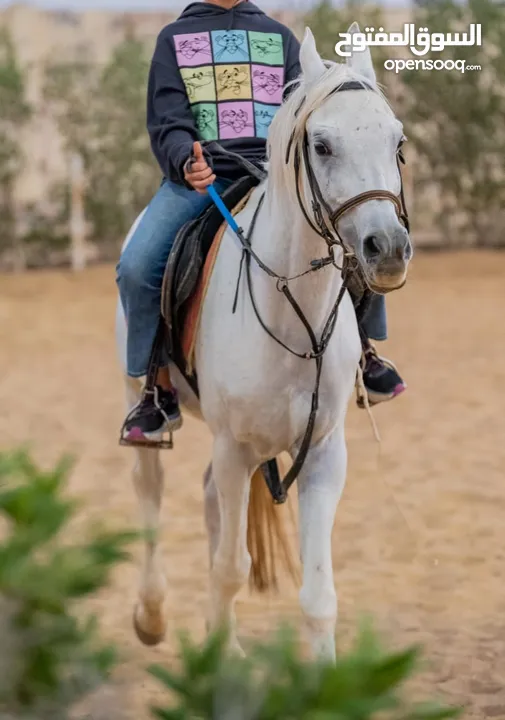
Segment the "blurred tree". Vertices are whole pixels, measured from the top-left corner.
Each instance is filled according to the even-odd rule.
[[[79,153],[87,163],[93,150],[93,118],[95,111],[95,101],[97,89],[97,80],[98,72],[96,66],[90,61],[84,58],[80,60],[49,63],[45,70],[44,98],[50,111],[55,119],[69,155],[73,153]]]
[[[464,4],[446,0],[426,4],[416,12],[416,25],[452,33],[471,23],[482,24],[483,47],[446,47],[443,53],[430,53],[423,59],[464,60],[469,65],[481,65],[482,71],[435,70],[431,71],[411,70],[401,74],[407,90],[406,130],[419,158],[416,172],[418,188],[427,187],[438,206],[438,221],[447,242],[460,243],[464,240],[482,245],[503,244],[503,210],[505,202],[505,125],[505,97],[503,91],[503,79],[505,75],[505,4],[491,0],[469,0]]]
[[[17,214],[15,198],[15,187],[17,178],[22,168],[24,157],[20,134],[23,128],[30,119],[31,109],[27,101],[24,73],[18,61],[12,39],[6,28],[0,28],[0,251],[9,248],[14,250],[16,268],[20,270],[24,268],[25,262],[22,241],[17,232]]]
[[[152,156],[146,125],[146,98],[149,63],[145,46],[128,31],[122,43],[116,47],[110,60],[102,70],[87,61],[57,64],[47,68],[46,95],[69,151],[81,154],[86,169],[87,183],[85,204],[91,239],[102,246],[102,253],[110,249],[115,256],[119,243],[124,237],[138,214],[150,200],[160,180],[160,172]]]
[[[65,179],[54,182],[47,188],[46,205],[42,214],[38,208],[32,208],[32,229],[28,237],[32,250],[38,249],[41,255],[64,250],[68,253],[71,242],[70,233],[71,195],[70,180],[72,158],[76,155],[81,156],[84,166],[88,169],[93,162],[96,146],[94,135],[94,122],[99,72],[95,64],[86,57],[86,53],[80,53],[79,59],[49,63],[45,69],[44,98],[47,109],[56,122],[65,149],[67,165],[67,175]],[[88,219],[93,226],[92,218]]]
[[[149,61],[145,45],[128,33],[124,41],[116,48],[110,61],[104,69],[99,79],[95,101],[93,155],[88,167],[89,187],[87,197],[87,212],[93,224],[93,237],[98,242],[111,244],[113,249],[117,252],[117,243],[124,238],[136,217],[151,199],[160,181],[160,171],[153,157],[146,127],[146,102]]]
[[[131,30],[127,30],[125,39],[116,48],[110,60],[102,70],[87,61],[57,64],[47,68],[46,85],[46,97],[57,120],[69,152],[78,153],[82,156],[86,170],[87,182],[85,204],[91,239],[101,245],[103,253],[109,248],[115,256],[119,242],[123,239],[135,218],[150,200],[160,181],[160,172],[152,156],[146,125],[146,98],[149,63],[144,44],[134,38]]]

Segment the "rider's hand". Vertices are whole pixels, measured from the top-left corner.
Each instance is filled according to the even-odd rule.
[[[195,142],[193,148],[193,157],[188,160],[185,166],[185,179],[199,194],[207,194],[206,188],[213,183],[216,179],[215,175],[205,159],[200,142]]]

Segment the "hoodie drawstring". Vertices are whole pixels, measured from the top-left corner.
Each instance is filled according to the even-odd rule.
[[[244,0],[236,0],[235,4],[232,6],[231,10],[231,14],[230,21],[227,28],[227,31],[234,29],[235,17],[235,8],[244,2]]]
[[[230,15],[230,19],[229,23],[227,27],[227,31],[234,29],[235,13],[235,7],[234,5],[231,9]]]

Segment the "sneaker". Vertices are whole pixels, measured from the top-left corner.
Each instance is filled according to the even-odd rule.
[[[392,399],[403,393],[407,388],[407,386],[399,374],[393,363],[387,359],[379,356],[373,345],[367,340],[362,360],[362,365],[364,385],[367,392],[369,404],[372,406]],[[362,398],[358,398],[358,404],[361,408],[366,407]]]
[[[167,391],[156,385],[154,391],[146,392],[140,402],[131,412],[127,418],[123,428],[122,435],[123,440],[131,443],[148,441],[157,442],[165,433],[177,430],[181,427],[183,422],[175,390]]]

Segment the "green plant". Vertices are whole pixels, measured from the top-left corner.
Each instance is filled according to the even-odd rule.
[[[158,720],[204,720],[209,719],[260,720],[376,720],[439,720],[460,716],[460,709],[445,708],[432,703],[416,704],[406,700],[403,686],[415,670],[419,659],[419,649],[411,648],[395,653],[384,652],[371,628],[364,626],[352,650],[341,656],[335,665],[310,662],[303,660],[291,633],[283,630],[274,644],[255,646],[246,660],[226,659],[226,637],[222,633],[211,637],[202,648],[193,645],[186,636],[181,638],[181,666],[178,672],[154,665],[149,671],[175,698],[168,708],[156,707],[151,710]]]
[[[77,503],[63,496],[70,465],[69,460],[63,460],[51,472],[43,472],[33,463],[27,453],[0,454],[0,717],[32,718],[57,720],[67,718],[74,703],[105,680],[116,661],[116,652],[112,646],[103,644],[98,640],[96,619],[91,616],[80,618],[76,613],[76,603],[106,586],[112,569],[129,557],[126,548],[132,539],[130,534],[95,531],[91,538],[71,545],[65,541],[64,534],[77,509]]]

